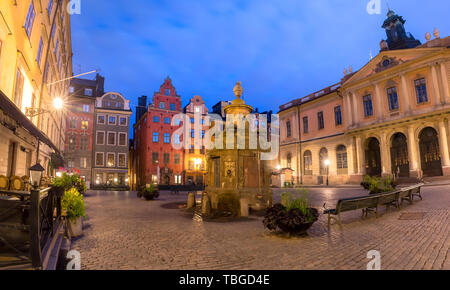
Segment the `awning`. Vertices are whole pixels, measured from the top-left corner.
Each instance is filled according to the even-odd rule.
[[[39,141],[45,143],[50,147],[59,155],[61,155],[58,148],[52,143],[50,139],[31,122],[13,102],[0,90],[0,109],[7,115],[12,119],[16,121],[19,125],[29,132],[32,136],[36,137]]]

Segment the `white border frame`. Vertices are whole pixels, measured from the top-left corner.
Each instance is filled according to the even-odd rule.
[[[95,157],[94,155],[95,161],[95,167],[105,167],[105,153],[103,152],[95,152]],[[97,161],[97,155],[100,154],[102,155],[102,164],[98,164]]]
[[[108,131],[106,135],[106,141],[105,145],[110,146],[116,146],[117,144],[117,132],[113,131]],[[109,134],[112,133],[114,134],[114,144],[109,144]]]
[[[99,146],[103,146],[106,145],[106,132],[104,131],[96,131],[95,142],[95,144]],[[99,144],[98,141],[98,135],[99,133],[103,133],[104,134],[103,137],[104,135],[103,140],[103,144]]]

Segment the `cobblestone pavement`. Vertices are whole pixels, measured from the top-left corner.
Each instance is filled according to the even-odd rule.
[[[262,218],[252,216],[248,219],[228,223],[220,222],[205,222],[193,220],[192,215],[173,206],[174,202],[184,202],[187,198],[186,194],[174,196],[164,192],[157,201],[139,200],[133,192],[92,192],[85,198],[87,205],[87,215],[83,237],[73,242],[72,247],[81,253],[82,269],[162,269],[199,270],[219,269],[228,270],[241,269],[245,270],[310,269],[365,269],[368,262],[367,253],[371,250],[381,251],[381,269],[450,269],[449,251],[450,203],[450,186],[423,187],[424,200],[387,213],[383,211],[381,217],[361,220],[360,212],[343,213],[343,230],[334,224],[328,232],[325,216],[321,216],[320,220],[310,229],[306,237],[289,239],[272,234],[265,230],[262,224]],[[328,207],[333,207],[339,198],[365,194],[359,189],[309,189],[310,200],[314,206],[321,207],[325,201]],[[399,220],[402,213],[425,213],[423,219],[415,220]],[[279,199],[280,190],[274,194]]]

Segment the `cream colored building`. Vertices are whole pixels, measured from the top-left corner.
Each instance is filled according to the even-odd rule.
[[[340,83],[313,94],[291,102],[280,107],[280,167],[293,169],[294,184],[325,184],[328,178],[329,184],[355,183],[360,182],[365,175],[383,176],[392,175],[400,178],[413,179],[436,176],[450,176],[449,144],[450,140],[450,97],[449,93],[450,67],[450,37],[440,38],[439,31],[435,29],[433,38],[427,32],[425,45],[421,43],[405,32],[403,18],[390,11],[383,26],[386,30],[387,40],[382,40],[380,53],[356,73],[349,69]]]
[[[53,99],[58,98],[65,98],[68,94],[69,81],[57,82],[72,76],[72,59],[70,21],[70,15],[65,11],[69,0],[23,0],[19,1],[3,0],[0,3],[0,92],[1,104],[0,117],[2,125],[0,125],[0,175],[15,176],[28,175],[28,168],[39,160],[44,167],[48,176],[54,173],[52,169],[61,158],[54,158],[64,149],[64,110],[58,111],[53,110]],[[36,159],[36,152],[39,147],[39,157]]]

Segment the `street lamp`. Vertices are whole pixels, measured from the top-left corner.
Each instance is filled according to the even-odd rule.
[[[58,97],[53,100],[53,102],[54,108],[59,111],[60,110],[62,109],[64,105],[64,101],[62,100],[63,99]]]
[[[276,168],[278,171],[281,170],[281,165],[277,165]]]
[[[330,160],[328,159],[327,158],[324,162],[325,165],[327,169],[327,178],[326,185],[329,186],[329,172]]]
[[[36,164],[30,168],[29,167],[30,175],[30,182],[34,189],[35,188],[39,188],[41,180],[42,175],[45,169],[39,164],[41,163],[38,163]]]

